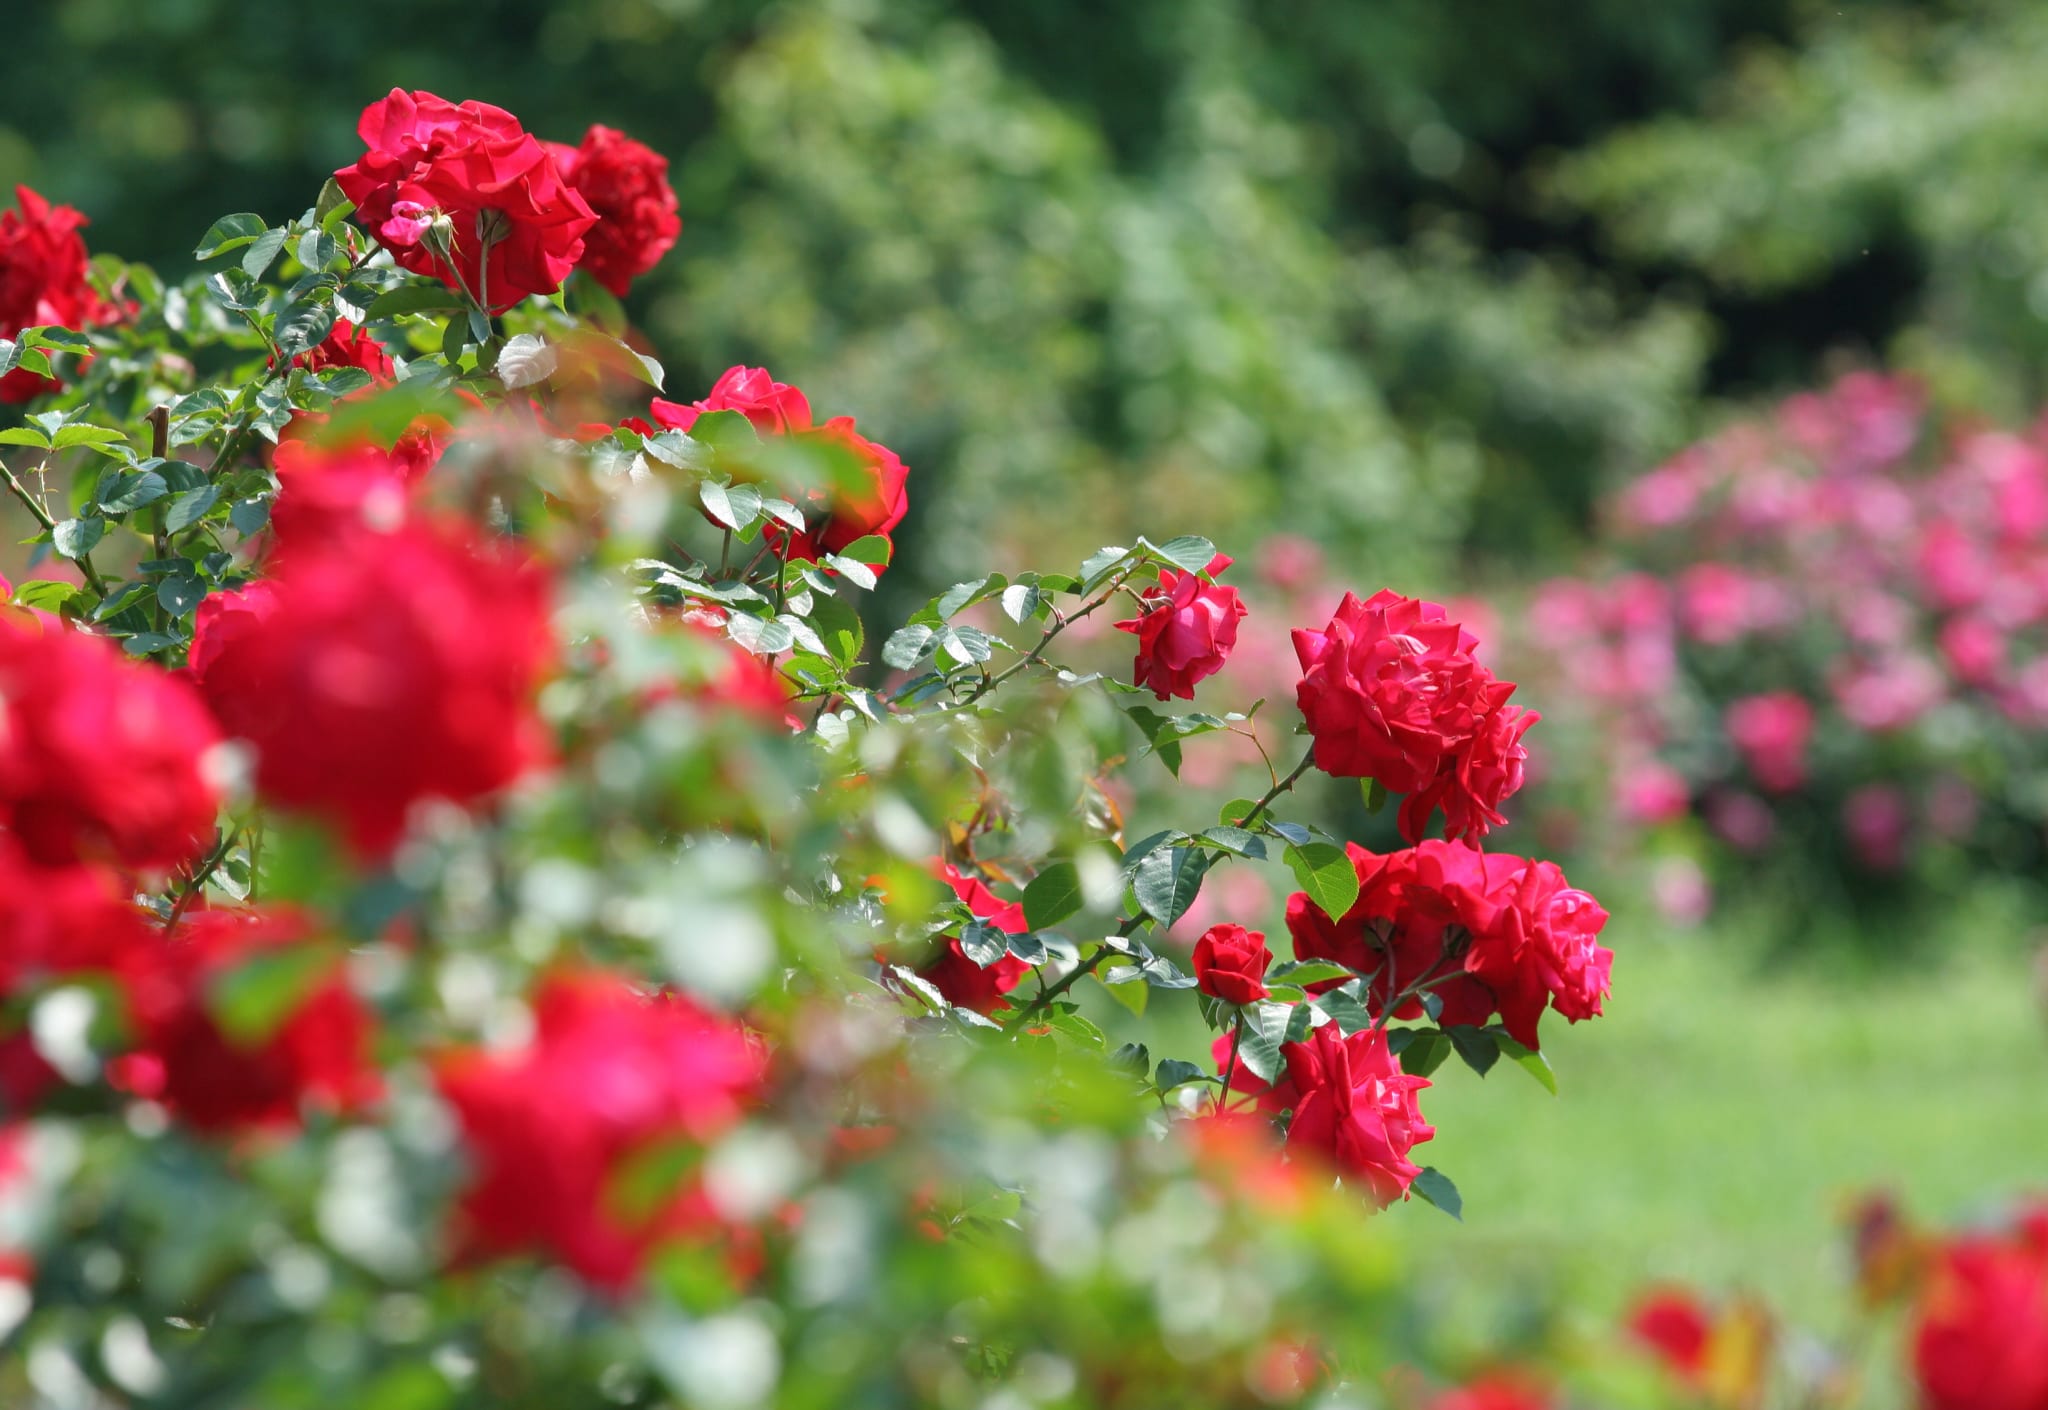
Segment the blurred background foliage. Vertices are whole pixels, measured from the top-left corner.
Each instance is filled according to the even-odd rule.
[[[573,141],[593,120],[625,128],[671,156],[688,226],[679,251],[635,292],[634,311],[687,397],[735,360],[765,362],[895,445],[920,475],[905,594],[956,573],[962,526],[1001,523],[1025,551],[1083,546],[1165,504],[1181,529],[1241,540],[1272,524],[1305,528],[1335,547],[1336,568],[1421,586],[1448,586],[1447,565],[1568,553],[1602,481],[1678,447],[1698,426],[1703,396],[1802,379],[1844,336],[1876,345],[1970,322],[2003,327],[1992,364],[2033,337],[2034,314],[1980,267],[1989,240],[2022,286],[2032,275],[2017,196],[1995,182],[1996,154],[2028,138],[2028,58],[2045,27],[2022,6],[1936,13],[1761,0],[1502,5],[1485,0],[1142,0],[1106,8],[1053,0],[504,0],[364,0],[340,23],[327,12],[206,0],[68,0],[14,16],[0,179],[29,181],[92,216],[94,245],[180,269],[197,232],[231,204],[287,215],[352,151],[361,104],[394,84],[504,104],[542,134]],[[1912,97],[1909,137],[1869,132],[1865,83]],[[1979,152],[1969,193],[1921,177]],[[1959,68],[1973,76],[1951,101],[1941,84]]]

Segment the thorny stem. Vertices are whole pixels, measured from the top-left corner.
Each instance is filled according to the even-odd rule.
[[[1440,956],[1424,975],[1397,992],[1391,994],[1374,1023],[1374,1031],[1383,1031],[1395,1012],[1410,1000],[1458,976],[1458,970],[1444,971],[1442,967],[1448,956]],[[1392,960],[1390,952],[1388,961],[1390,981]]]
[[[1070,972],[1052,985],[1042,990],[1010,1025],[1010,1032],[1018,1032],[1029,1026],[1029,1021],[1056,1001],[1084,977],[1092,973],[1113,954],[1121,953],[1104,944],[1095,955],[1080,963]],[[1127,938],[1148,921],[1147,917],[1142,914],[1125,918],[1116,931],[1116,938]]]
[[[1055,620],[1028,654],[999,673],[987,678],[962,701],[961,705],[971,705],[1015,675],[1041,661],[1046,650],[1055,639],[1071,625],[1097,610],[1115,596],[1132,570],[1127,569],[1107,585],[1101,595],[1070,614],[1061,614],[1055,609]]]
[[[1237,1067],[1245,1023],[1245,1012],[1241,1006],[1237,1011],[1232,1031],[1229,1057],[1223,1076],[1223,1084],[1217,1103],[1217,1109],[1220,1113],[1226,1108],[1231,1096],[1235,1071]]]
[[[20,481],[11,468],[0,462],[0,476],[4,476],[6,486],[29,510],[44,531],[54,531],[55,523],[51,515]],[[91,562],[89,553],[80,556],[77,562],[82,575],[91,589],[104,600],[107,595],[107,586]]]
[[[1296,781],[1313,766],[1314,751],[1312,747],[1285,778],[1276,780],[1273,785],[1238,822],[1236,826],[1251,831],[1258,819],[1280,795],[1290,790]]]
[[[186,911],[203,890],[206,883],[225,859],[239,834],[239,829],[231,828],[222,833],[214,849],[192,874],[186,886],[177,899],[165,924],[164,933],[166,938],[174,931]]]

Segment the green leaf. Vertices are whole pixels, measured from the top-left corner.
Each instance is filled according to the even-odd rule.
[[[1149,1051],[1143,1043],[1126,1042],[1120,1045],[1108,1055],[1107,1063],[1113,1069],[1144,1081],[1150,1080],[1151,1068]]]
[[[225,307],[233,311],[251,312],[259,308],[263,300],[263,290],[239,268],[229,268],[213,275],[206,280],[205,286],[210,294]]]
[[[9,444],[22,445],[40,448],[48,448],[51,443],[50,438],[38,428],[30,426],[0,429],[0,444]]]
[[[1216,556],[1215,546],[1209,540],[1196,536],[1180,536],[1156,547],[1156,555],[1189,572],[1202,572]]]
[[[1014,621],[1020,624],[1036,616],[1044,603],[1044,595],[1035,584],[1017,583],[1007,587],[1001,592],[1001,604],[1003,612]]]
[[[11,599],[18,605],[58,613],[69,603],[81,595],[81,589],[75,584],[51,580],[31,580],[16,585]]]
[[[1007,953],[1009,937],[1006,932],[981,920],[975,920],[962,925],[959,940],[962,953],[977,966],[985,968],[998,962]]]
[[[1500,1052],[1493,1034],[1484,1029],[1467,1025],[1455,1025],[1445,1030],[1458,1055],[1483,1078],[1499,1060]]]
[[[900,670],[911,670],[929,654],[935,635],[933,628],[920,624],[912,624],[897,630],[885,641],[881,655],[885,663]]]
[[[1492,1034],[1499,1051],[1524,1070],[1553,1096],[1558,1095],[1557,1079],[1554,1071],[1541,1051],[1529,1049],[1497,1027],[1491,1027],[1487,1030]]]
[[[988,661],[992,656],[995,639],[973,627],[948,625],[939,630],[936,636],[938,646],[957,662],[964,665]]]
[[[1437,1070],[1452,1052],[1451,1042],[1445,1034],[1435,1029],[1409,1029],[1404,1031],[1415,1035],[1398,1053],[1403,1071],[1407,1074],[1428,1077]]]
[[[253,280],[260,280],[283,247],[289,234],[288,228],[278,227],[263,232],[250,243],[241,260],[241,269]]]
[[[820,596],[815,600],[810,616],[817,635],[826,649],[825,655],[843,670],[849,670],[859,662],[864,645],[864,631],[859,612],[841,598]]]
[[[1163,1093],[1190,1082],[1220,1082],[1219,1078],[1207,1072],[1197,1064],[1180,1059],[1163,1059],[1157,1066],[1155,1082],[1158,1091]]]
[[[1296,985],[1309,985],[1333,979],[1347,981],[1357,977],[1348,967],[1331,961],[1313,960],[1285,961],[1270,967],[1268,979],[1284,979]]]
[[[324,229],[332,229],[331,221],[336,224],[354,209],[353,203],[349,201],[334,178],[329,176],[318,195],[314,209],[314,220]]]
[[[892,559],[893,545],[889,538],[879,535],[867,535],[852,542],[840,550],[840,556],[851,558],[875,567],[887,566]]]
[[[170,635],[152,632],[145,632],[132,635],[123,640],[123,649],[126,654],[139,657],[151,655],[156,652],[177,644],[178,638]]]
[[[379,294],[366,311],[370,320],[383,320],[416,313],[439,313],[463,309],[467,306],[457,293],[439,284],[423,282],[407,282]]]
[[[1138,864],[1133,879],[1133,888],[1140,906],[1163,925],[1171,925],[1183,915],[1199,892],[1209,861],[1209,854],[1193,847],[1172,846],[1160,848],[1150,853]]]
[[[1063,1034],[1088,1049],[1100,1051],[1107,1047],[1107,1038],[1100,1028],[1077,1012],[1063,1009],[1054,1013],[1048,1020],[1048,1025],[1055,1031]]]
[[[154,471],[141,471],[119,475],[102,493],[99,500],[100,507],[108,513],[119,514],[128,512],[154,502],[168,493],[168,487],[163,477]]]
[[[194,577],[178,575],[165,576],[158,586],[156,595],[159,603],[172,617],[181,617],[199,603],[206,595],[206,586]]]
[[[1374,1026],[1375,1018],[1351,991],[1350,985],[1323,994],[1313,1000],[1314,1007],[1335,1021],[1343,1034],[1348,1035]],[[1295,982],[1314,983],[1312,978]]]
[[[1411,1187],[1415,1194],[1462,1223],[1462,1199],[1453,1182],[1434,1167],[1424,1167],[1414,1180]]]
[[[105,520],[96,517],[70,519],[56,524],[52,531],[52,541],[57,553],[64,558],[76,560],[89,553],[101,540],[105,531]]]
[[[252,213],[238,213],[221,218],[208,230],[194,251],[194,259],[205,260],[251,243],[264,233],[266,226],[261,217]]]
[[[948,619],[970,606],[1002,591],[1007,581],[999,574],[993,574],[976,580],[955,584],[934,600],[934,609],[940,618]]]
[[[86,424],[67,425],[55,434],[52,443],[56,449],[64,449],[86,444],[103,445],[126,441],[125,435],[116,429]]]
[[[1082,910],[1083,900],[1078,868],[1072,861],[1060,861],[1042,870],[1026,887],[1022,899],[1026,923],[1034,932],[1053,926]]]
[[[1234,854],[1253,860],[1262,860],[1267,856],[1264,840],[1254,833],[1232,826],[1218,826],[1204,831],[1201,836]]]
[[[335,312],[330,301],[316,298],[309,298],[292,304],[279,315],[274,330],[274,338],[280,353],[287,358],[299,356],[316,346],[326,338],[334,323]]]
[[[728,619],[727,628],[729,636],[744,649],[754,654],[773,655],[790,649],[795,643],[795,635],[787,624],[779,620],[769,620],[742,613],[732,613]]]
[[[878,578],[874,568],[866,563],[840,555],[827,554],[823,564],[864,590],[871,591],[877,586]],[[764,500],[764,507],[777,502]]]
[[[1341,919],[1357,899],[1360,885],[1355,868],[1344,850],[1330,843],[1311,842],[1287,847],[1285,859],[1302,889],[1324,914],[1334,920]]]
[[[1361,784],[1364,806],[1369,814],[1377,814],[1385,808],[1389,798],[1388,790],[1375,778],[1361,779]]]
[[[165,527],[170,533],[178,532],[201,520],[215,505],[220,497],[219,487],[210,484],[178,494],[172,499],[166,512]]]
[[[116,587],[91,613],[94,622],[105,621],[115,616],[151,593],[151,585],[146,579],[135,579]]]
[[[747,485],[733,485],[707,480],[699,485],[699,497],[707,512],[720,524],[736,531],[743,530],[760,517],[762,498],[758,489]]]
[[[1224,805],[1219,815],[1219,820],[1224,826],[1238,828],[1245,818],[1250,815],[1256,805],[1255,799],[1235,799]]]
[[[1080,570],[1082,592],[1090,591],[1108,578],[1114,570],[1128,559],[1131,550],[1111,545],[1099,551],[1084,562]]]
[[[269,502],[264,499],[250,499],[237,502],[231,506],[229,513],[230,522],[237,532],[247,537],[259,532],[269,521]]]
[[[1285,1065],[1281,1050],[1283,1044],[1289,1041],[1289,1032],[1297,1011],[1295,1006],[1269,1000],[1256,1003],[1241,1010],[1244,1019],[1238,1053],[1239,1064],[1264,1081],[1272,1082]]]

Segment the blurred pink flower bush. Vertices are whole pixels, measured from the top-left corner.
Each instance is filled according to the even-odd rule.
[[[1714,858],[1757,857],[1839,879],[1853,896],[1881,877],[1912,884],[1936,848],[1959,849],[1977,866],[2012,871],[2040,851],[2042,803],[2019,786],[2035,756],[2035,734],[2048,717],[2048,420],[2018,434],[1936,415],[1910,379],[1860,371],[1692,446],[1611,496],[1591,569],[1541,584],[1528,599],[1519,629],[1503,633],[1506,668],[1543,694],[1553,718],[1538,764],[1548,772],[1546,806],[1576,812],[1572,825],[1628,854],[1667,843]],[[1697,911],[1698,887],[1674,882],[1654,888],[1674,913]]]

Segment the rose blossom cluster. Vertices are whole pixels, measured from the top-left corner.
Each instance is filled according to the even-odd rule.
[[[1626,487],[1607,504],[1605,544],[1613,570],[1543,584],[1527,608],[1525,674],[1577,686],[1569,728],[1585,745],[1558,763],[1598,775],[1608,817],[1634,831],[1697,813],[1729,849],[1761,853],[1782,835],[1787,814],[1825,809],[1856,867],[1879,873],[1897,870],[1927,843],[1970,845],[1981,816],[2027,803],[2004,795],[2005,775],[2028,764],[2027,742],[2048,719],[2048,422],[2018,435],[1969,425],[1943,436],[1916,385],[1905,379],[1858,372],[1692,447]]]
[[[1208,925],[1192,945],[1193,981],[1222,1027],[1210,1053],[1225,1086],[1208,1119],[1242,1121],[1249,1108],[1284,1122],[1289,1155],[1337,1173],[1381,1205],[1406,1196],[1424,1169],[1410,1153],[1435,1133],[1417,1104],[1429,1078],[1401,1060],[1419,1030],[1388,1027],[1420,1020],[1537,1052],[1541,1014],[1552,1010],[1573,1022],[1599,1015],[1609,988],[1613,953],[1598,942],[1609,913],[1551,863],[1483,850],[1482,839],[1506,821],[1501,806],[1524,782],[1524,736],[1538,716],[1509,701],[1516,689],[1479,659],[1477,638],[1443,607],[1383,590],[1367,600],[1346,593],[1325,627],[1291,634],[1300,673],[1297,700],[1311,745],[1302,765],[1406,794],[1398,822],[1410,846],[1379,856],[1352,843],[1344,854],[1357,880],[1355,899],[1335,918],[1305,891],[1290,896],[1284,911],[1294,966],[1321,965],[1314,980],[1287,982],[1283,993],[1312,1007],[1306,1035],[1279,1042],[1271,1072],[1253,1071],[1242,1033],[1250,1010],[1288,1006],[1273,995],[1274,955],[1263,932],[1230,918]],[[1140,612],[1116,626],[1139,638],[1131,678],[1159,699],[1192,698],[1196,685],[1226,666],[1248,612],[1236,591],[1215,581],[1232,561],[1218,553],[1201,572],[1159,566],[1155,584],[1125,583]],[[950,1001],[985,1014],[1005,1012],[1028,966],[1008,951],[980,966],[954,935],[920,975]],[[943,876],[982,926],[1010,935],[1027,929],[1021,909],[971,874],[948,866]],[[1204,915],[1259,904],[1264,888],[1219,886]],[[1445,837],[1424,835],[1441,810]],[[762,414],[801,414],[776,404]]]
[[[501,311],[531,295],[552,295],[577,268],[617,295],[667,253],[681,231],[665,158],[611,128],[593,125],[577,148],[543,141],[528,133],[510,112],[476,100],[454,104],[431,93],[395,90],[363,112],[357,129],[368,150],[334,177],[342,192],[355,206],[354,218],[407,270],[441,281],[489,311]]]
[[[1370,978],[1366,991],[1370,1012],[1412,1019],[1424,1014],[1423,995],[1434,994],[1441,1024],[1483,1026],[1497,1014],[1510,1036],[1532,1051],[1539,1048],[1538,1020],[1549,1009],[1574,1022],[1599,1015],[1609,984],[1613,953],[1596,942],[1609,915],[1590,894],[1569,886],[1558,866],[1431,839],[1392,854],[1376,855],[1352,843],[1346,850],[1359,880],[1359,897],[1340,918],[1330,919],[1302,892],[1290,898],[1285,917],[1297,958],[1331,960]]]
[[[116,998],[129,1040],[103,1074],[113,1088],[157,1103],[199,1130],[230,1131],[295,1122],[302,1101],[348,1110],[379,1090],[366,1061],[366,1012],[339,982],[340,953],[321,948],[301,917],[267,910],[173,912],[162,920],[134,904],[135,892],[195,866],[214,844],[222,732],[192,684],[152,665],[126,659],[112,643],[38,616],[10,611],[0,622],[0,894],[0,1015],[0,1056],[0,1109],[29,1112],[52,1088],[101,1075],[38,1046],[27,1019],[51,988],[80,983],[102,986]],[[286,950],[305,955],[305,980],[291,1004],[258,1031],[224,1029],[209,1000],[210,988],[229,967]]]
[[[27,186],[16,186],[17,209],[0,213],[0,338],[12,338],[26,328],[48,326],[82,330],[122,318],[124,309],[103,297],[88,281],[88,251],[78,231],[88,223],[79,210],[53,204]],[[58,388],[60,382],[23,367],[0,376],[0,403],[23,403]]]
[[[663,429],[688,433],[702,415],[736,411],[764,438],[788,437],[828,462],[833,472],[826,483],[802,486],[799,492],[810,510],[805,531],[770,530],[777,551],[789,557],[816,560],[823,555],[839,553],[864,537],[889,537],[908,513],[907,468],[891,450],[859,434],[853,417],[841,416],[816,423],[808,398],[798,388],[775,380],[766,369],[734,366],[721,375],[703,399],[685,404],[654,398],[647,419],[629,418],[626,427],[646,436]]]

